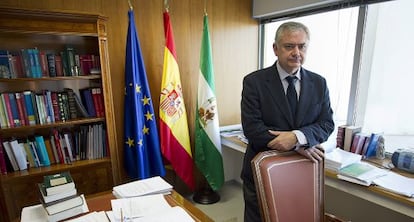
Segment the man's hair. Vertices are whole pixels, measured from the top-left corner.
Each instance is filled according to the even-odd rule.
[[[297,22],[286,22],[282,24],[281,24],[277,30],[275,36],[275,43],[278,44],[283,35],[287,32],[302,31],[304,31],[305,32],[307,36],[307,40],[310,40],[310,34],[309,30],[304,24]]]

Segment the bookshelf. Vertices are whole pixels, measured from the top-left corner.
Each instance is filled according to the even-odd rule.
[[[74,48],[79,55],[95,55],[94,71],[80,71],[80,66],[74,73],[72,68],[61,76],[46,75],[42,72],[41,76],[30,75],[24,73],[6,78],[0,78],[0,94],[28,91],[41,92],[45,90],[54,91],[61,91],[66,88],[73,89],[79,96],[79,89],[94,87],[100,88],[103,96],[102,100],[104,111],[104,117],[84,117],[70,118],[64,121],[50,121],[29,125],[1,126],[0,131],[0,136],[3,141],[11,139],[24,139],[39,135],[48,138],[53,130],[75,133],[82,126],[87,126],[97,124],[104,126],[106,138],[102,139],[106,145],[106,155],[96,158],[86,158],[81,160],[77,159],[70,164],[60,163],[53,163],[49,166],[30,167],[26,170],[9,171],[4,175],[0,175],[0,221],[12,221],[20,216],[20,212],[23,207],[39,203],[39,198],[35,184],[43,181],[43,176],[69,170],[74,180],[79,192],[86,195],[106,191],[112,189],[117,173],[117,149],[114,110],[110,75],[107,39],[107,18],[99,15],[70,12],[61,12],[8,8],[0,8],[0,50],[6,50],[12,54],[23,49],[36,49],[58,55],[67,50],[68,46]],[[92,146],[96,148],[98,142],[93,139]]]

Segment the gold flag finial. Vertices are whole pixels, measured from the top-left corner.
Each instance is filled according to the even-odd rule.
[[[130,0],[128,0],[128,2],[130,10],[133,10],[133,8]]]
[[[166,12],[168,12],[169,8],[169,4],[168,0],[164,0],[164,7]]]

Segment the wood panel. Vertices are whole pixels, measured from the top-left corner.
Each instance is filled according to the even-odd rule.
[[[251,0],[212,0],[206,2],[206,10],[209,16],[209,26],[213,55],[216,90],[220,122],[221,125],[240,123],[240,100],[243,76],[257,68],[258,42],[258,22],[251,17]],[[108,24],[108,44],[113,96],[115,111],[116,130],[120,146],[118,152],[119,159],[115,168],[119,167],[119,175],[114,175],[115,183],[119,183],[125,176],[123,169],[123,112],[124,80],[125,49],[128,20],[127,11],[129,7],[127,0],[85,0],[40,0],[36,1],[26,0],[0,0],[0,6],[5,6],[34,9],[57,10],[98,13],[109,17]],[[181,0],[169,2],[169,8],[174,34],[183,90],[187,110],[192,145],[194,130],[195,104],[197,89],[197,80],[204,8],[204,1]],[[162,72],[164,43],[163,21],[162,16],[164,0],[131,0],[135,14],[135,19],[150,87],[157,116],[158,114],[159,96]]]

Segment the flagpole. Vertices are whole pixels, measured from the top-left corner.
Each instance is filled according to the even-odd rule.
[[[193,200],[198,203],[203,204],[212,204],[218,202],[220,199],[220,195],[216,192],[222,185],[224,181],[224,173],[222,167],[221,151],[216,147],[221,145],[219,133],[218,113],[216,113],[217,108],[214,88],[214,75],[212,61],[212,57],[209,33],[208,29],[207,4],[207,0],[204,0],[204,10],[202,43],[200,53],[200,72],[198,90],[196,119],[195,158],[198,168],[203,176],[198,177],[202,178],[201,185],[194,195]],[[208,111],[214,115],[208,115],[208,112],[204,112],[204,110],[210,110]]]
[[[201,188],[196,191],[193,196],[193,200],[198,203],[201,204],[213,204],[219,201],[220,201],[220,196],[217,192],[212,189],[204,177],[203,175],[201,183]]]

